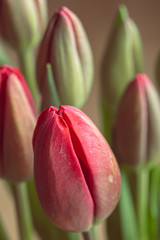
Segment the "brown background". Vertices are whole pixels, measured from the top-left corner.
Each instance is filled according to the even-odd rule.
[[[100,126],[99,99],[99,72],[101,61],[103,54],[107,41],[109,35],[109,31],[115,15],[118,5],[122,2],[118,1],[100,0],[99,1],[93,0],[88,1],[84,0],[78,1],[79,0],[58,1],[48,0],[49,6],[49,17],[58,9],[62,6],[66,6],[76,13],[82,21],[88,35],[92,48],[94,57],[95,69],[95,77],[92,92],[85,106],[84,105],[84,110],[92,119],[96,125]],[[134,19],[138,26],[141,33],[142,37],[146,67],[146,73],[154,80],[155,63],[158,52],[160,49],[160,0],[154,0],[151,1],[147,0],[139,0],[134,1],[129,0],[124,2],[127,6],[131,17]],[[13,203],[10,196],[6,192],[3,186],[3,182],[1,179],[0,184],[0,213],[4,219],[11,236],[13,240],[17,240],[18,238],[16,230],[17,228],[15,221],[15,214],[14,210]]]

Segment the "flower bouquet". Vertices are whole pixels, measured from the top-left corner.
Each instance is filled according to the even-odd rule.
[[[158,91],[160,79],[160,60],[157,61],[157,86],[153,84],[145,72],[141,37],[137,26],[131,18],[125,5],[118,6],[116,15],[112,25],[100,66],[101,78],[98,104],[102,118],[102,127],[98,128],[82,109],[91,92],[94,76],[94,58],[87,34],[80,19],[72,10],[63,6],[52,15],[49,21],[47,0],[30,0],[26,1],[18,0],[1,0],[0,13],[0,177],[5,189],[13,200],[17,216],[17,230],[20,240],[32,240],[37,238],[44,240],[96,240],[100,239],[143,240],[158,240],[160,236],[159,226],[160,216],[159,202],[160,198],[160,105]],[[8,232],[8,227],[0,213],[0,240],[12,240],[13,235]],[[11,57],[7,52],[7,48],[11,48],[17,59]],[[103,224],[103,229],[97,226]]]

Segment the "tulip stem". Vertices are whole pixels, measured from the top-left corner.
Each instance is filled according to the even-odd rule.
[[[95,225],[94,227],[92,227],[89,231],[85,232],[82,233],[84,240],[98,240],[99,239],[98,236],[97,229]]]
[[[9,238],[7,234],[6,229],[5,230],[4,225],[1,219],[1,216],[0,219],[0,239],[3,240],[9,240]]]
[[[19,224],[20,234],[20,239],[23,240],[30,240],[32,239],[33,229],[31,213],[29,202],[28,194],[27,191],[27,187],[26,183],[20,183],[16,184],[12,184],[12,189],[15,200],[15,203],[17,211],[17,215]]]
[[[35,101],[36,106],[39,108],[39,102],[40,98],[38,90],[37,82],[36,82],[35,65],[35,60],[34,53],[33,49],[25,49],[27,50],[19,51],[18,53],[19,61],[21,68],[22,71],[25,77],[29,87],[32,93],[33,97]]]
[[[150,217],[149,225],[150,233],[150,238],[153,239],[157,239],[158,229],[158,205],[159,198],[158,200],[159,189],[160,171],[159,167],[157,166],[156,168],[152,170],[150,176],[151,174],[150,193],[150,203],[149,201]]]
[[[145,168],[141,168],[137,173],[137,206],[138,216],[139,234],[139,240],[148,240],[148,196],[149,178],[149,170]]]
[[[8,55],[7,55],[5,50],[3,49],[5,49],[4,46],[0,45],[0,65],[6,64],[11,65],[12,65],[11,61]]]
[[[138,229],[136,216],[135,211],[134,204],[133,200],[129,183],[129,178],[127,172],[124,168],[121,168],[121,193],[119,205],[120,215],[120,221],[122,232],[122,239],[125,240],[133,240],[138,239]]]

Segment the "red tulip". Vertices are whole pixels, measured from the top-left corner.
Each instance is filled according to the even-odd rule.
[[[115,158],[108,144],[100,132],[90,119],[81,111],[72,106],[60,106],[59,110],[55,107],[49,107],[42,112],[38,120],[33,139],[34,153],[34,173],[36,188],[40,201],[45,212],[52,222],[60,228],[69,231],[78,232],[88,229],[92,224],[97,223],[110,215],[114,209],[119,199],[120,189],[120,172]]]
[[[160,151],[160,130],[159,126],[160,122],[160,107],[158,95],[152,83],[148,77],[144,74],[137,74],[135,78],[129,85],[124,94],[119,106],[117,116],[115,122],[113,138],[113,146],[116,156],[119,161],[129,165],[144,164],[147,162],[155,161],[159,161]]]
[[[0,67],[0,176],[11,180],[18,181],[25,180],[32,176],[33,169],[32,136],[36,121],[36,112],[32,98],[29,90],[27,86],[23,77],[18,69],[4,65],[5,66]]]

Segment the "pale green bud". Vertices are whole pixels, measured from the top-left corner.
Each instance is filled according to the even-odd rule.
[[[129,17],[128,12],[125,6],[121,5],[118,10],[118,12],[110,37],[106,51],[103,59],[101,76],[102,80],[101,86],[102,88],[102,110],[104,119],[104,126],[107,133],[105,134],[109,137],[114,118],[117,108],[120,99],[129,82],[130,82],[136,73],[142,72],[143,68],[143,58],[141,42],[140,35],[137,27],[133,20]]]
[[[22,50],[35,45],[38,44],[44,29],[47,23],[47,4],[46,0],[1,0],[0,13],[0,30],[2,38],[7,42],[13,47],[17,49]]]
[[[78,107],[82,107],[89,95],[91,89],[93,78],[93,60],[91,48],[86,34],[84,29],[80,21],[76,15],[68,9],[66,7],[62,7],[59,11],[55,13],[49,24],[41,44],[37,60],[37,78],[39,86],[42,96],[42,108],[55,104],[50,96],[50,87],[47,80],[46,64],[49,62],[52,68],[54,83],[61,104],[72,105]]]

